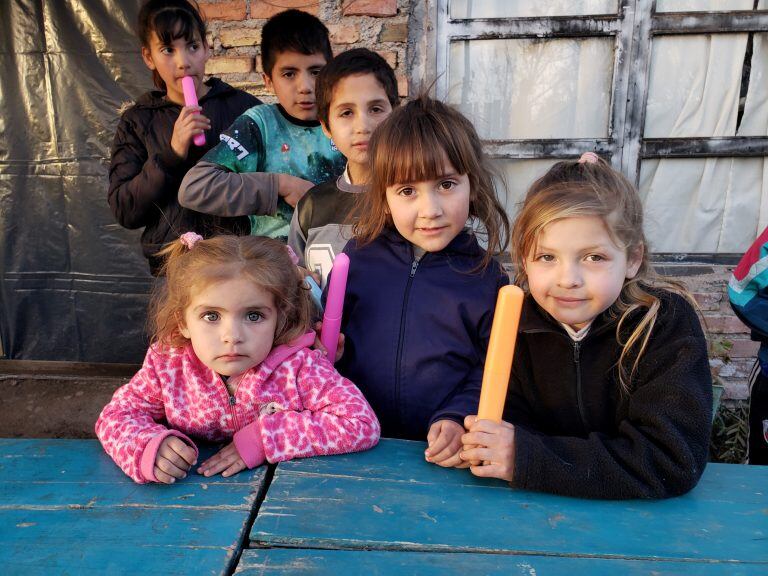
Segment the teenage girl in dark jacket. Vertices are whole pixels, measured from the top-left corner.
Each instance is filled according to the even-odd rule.
[[[148,258],[151,273],[156,276],[162,262],[154,255],[164,246],[186,231],[194,231],[206,237],[222,232],[248,235],[250,227],[247,217],[235,218],[215,217],[180,208],[177,198],[179,185],[186,172],[219,140],[218,136],[245,110],[260,103],[258,99],[215,78],[203,82],[205,63],[210,55],[206,40],[205,25],[198,11],[185,0],[149,0],[140,10],[138,31],[144,61],[153,73],[154,82],[158,89],[146,93],[122,115],[113,142],[109,179],[108,201],[116,220],[123,226],[130,229],[144,228],[141,240],[144,255]],[[182,76],[193,76],[200,107],[185,107],[181,83]],[[192,139],[199,133],[205,133],[205,146],[194,146]]]

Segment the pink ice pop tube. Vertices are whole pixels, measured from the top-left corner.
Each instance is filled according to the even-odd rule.
[[[339,335],[350,260],[346,254],[340,253],[334,260],[328,288],[328,292],[322,326],[321,341],[326,350],[327,357],[333,362],[335,357]]]
[[[193,77],[189,76],[184,76],[181,81],[185,103],[186,106],[198,106],[198,101]],[[193,140],[194,144],[200,147],[205,145],[206,142],[205,133],[194,135]]]

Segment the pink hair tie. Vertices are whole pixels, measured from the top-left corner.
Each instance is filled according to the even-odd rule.
[[[597,164],[599,161],[599,157],[596,153],[592,152],[586,152],[581,155],[578,161],[579,164]]]
[[[184,246],[191,250],[197,242],[204,238],[196,232],[189,231],[181,235],[179,239]]]
[[[286,245],[286,248],[288,252],[290,258],[294,265],[298,265],[299,260],[298,257],[295,252],[290,246]]]

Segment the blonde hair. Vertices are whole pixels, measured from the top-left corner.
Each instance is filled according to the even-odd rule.
[[[679,294],[695,305],[694,301],[682,283],[658,277],[650,262],[648,245],[643,232],[643,207],[635,187],[621,174],[612,168],[603,160],[596,157],[592,162],[565,161],[556,164],[530,187],[514,225],[511,239],[512,257],[517,269],[516,283],[528,291],[528,280],[525,263],[535,247],[542,230],[556,220],[574,217],[599,217],[604,223],[607,231],[614,243],[625,250],[628,258],[636,257],[642,252],[638,273],[632,278],[626,279],[619,297],[607,310],[610,317],[618,319],[616,337],[622,351],[618,362],[619,380],[623,389],[628,392],[640,359],[646,348],[660,308],[660,299],[649,290],[657,286]],[[642,319],[624,341],[621,335],[622,328],[632,312],[645,309]],[[629,369],[631,353],[634,357]]]
[[[164,260],[162,271],[166,281],[157,283],[151,302],[149,318],[153,343],[175,347],[187,345],[188,341],[180,332],[185,312],[195,293],[214,283],[244,276],[261,288],[272,294],[278,315],[274,346],[287,343],[304,334],[310,327],[311,302],[302,278],[292,260],[285,245],[276,240],[262,237],[224,235],[198,241],[189,249],[178,239],[163,249],[159,254]]]
[[[386,199],[386,188],[395,184],[436,179],[444,175],[446,159],[457,172],[468,176],[470,187],[469,217],[482,224],[488,248],[481,264],[483,268],[488,265],[494,252],[501,252],[506,247],[510,228],[508,217],[497,196],[488,159],[483,152],[480,138],[469,120],[453,108],[441,102],[423,95],[397,109],[377,127],[369,143],[369,162],[370,178],[367,193],[360,195],[353,215],[355,236],[364,244],[371,242],[387,227],[394,227]]]

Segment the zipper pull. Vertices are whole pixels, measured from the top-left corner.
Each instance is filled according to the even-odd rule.
[[[574,342],[574,361],[575,363],[579,363],[580,359],[580,342]]]
[[[230,396],[229,398],[229,402],[230,406],[235,406],[236,404],[236,400],[235,396]]]
[[[412,277],[415,275],[417,267],[418,267],[420,260],[416,259],[415,259],[412,264],[410,273],[410,277]]]

